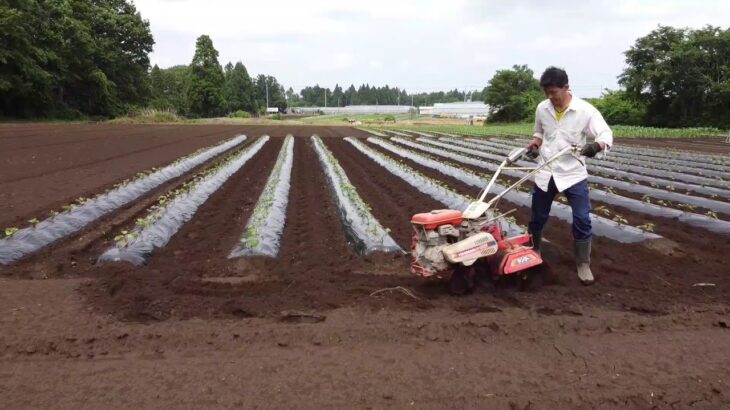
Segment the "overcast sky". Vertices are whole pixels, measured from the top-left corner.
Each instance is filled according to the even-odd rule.
[[[454,89],[482,89],[496,71],[517,64],[527,64],[539,75],[548,64],[564,67],[569,74],[571,86],[577,94],[587,97],[598,96],[602,87],[617,88],[616,79],[624,67],[624,53],[638,37],[648,34],[657,24],[696,28],[709,24],[726,27],[730,18],[730,0],[671,0],[497,1],[457,0],[439,1],[417,0],[279,0],[272,1],[193,0],[136,0],[135,4],[150,24],[156,44],[150,60],[161,67],[191,63],[196,36],[208,34],[219,52],[221,65],[229,61],[242,61],[252,76],[261,73],[273,75],[285,86],[299,90],[307,84],[333,88],[336,82],[347,87],[350,83],[399,86],[413,92]]]

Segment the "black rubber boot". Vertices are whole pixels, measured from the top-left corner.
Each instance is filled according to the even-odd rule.
[[[541,255],[542,232],[538,233],[531,233],[533,245],[533,250],[541,256]]]
[[[591,238],[584,240],[575,240],[575,253],[577,272],[579,278],[582,284],[587,285],[591,285],[595,283],[595,279],[590,268]]]

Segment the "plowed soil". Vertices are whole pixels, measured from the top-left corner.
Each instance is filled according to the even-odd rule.
[[[81,195],[89,196],[149,167],[163,165],[183,155],[240,133],[249,135],[248,145],[265,133],[273,138],[198,209],[193,218],[140,268],[124,264],[95,265],[95,261],[117,231],[133,222],[160,194],[184,182],[190,174],[174,180],[80,232],[11,266],[0,267],[0,398],[3,408],[213,407],[336,408],[724,408],[730,406],[730,356],[727,348],[730,320],[730,282],[727,238],[692,229],[673,220],[621,212],[631,223],[657,222],[657,232],[673,241],[627,245],[600,238],[594,239],[593,266],[600,279],[594,287],[582,287],[574,276],[570,224],[551,219],[544,254],[547,263],[522,290],[514,282],[482,283],[470,296],[451,297],[443,284],[409,276],[410,256],[397,254],[357,255],[346,241],[334,199],[308,136],[321,135],[372,212],[405,251],[410,250],[412,214],[444,207],[360,154],[342,136],[367,137],[364,132],[344,127],[29,125],[0,126],[0,187],[4,195],[0,223],[19,223]],[[282,145],[284,135],[296,135],[289,202],[279,257],[227,259],[258,199]],[[479,190],[406,159],[407,164],[465,194],[473,195]],[[517,221],[526,225],[529,209],[517,207]],[[682,140],[667,142],[685,149]],[[220,157],[198,167],[212,166]]]

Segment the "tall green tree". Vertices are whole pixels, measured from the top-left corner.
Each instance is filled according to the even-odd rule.
[[[48,11],[43,9],[36,1],[11,0],[0,3],[0,115],[25,117],[45,114],[53,104],[52,88],[54,83],[54,77],[48,66],[56,63],[57,58],[51,45],[53,31],[46,26],[38,25]]]
[[[201,35],[196,41],[196,50],[190,68],[190,84],[187,92],[188,114],[195,117],[213,117],[221,115],[225,109],[224,86],[224,77],[223,70],[218,61],[218,52],[214,47],[211,38],[206,35]]]
[[[511,69],[498,71],[489,82],[484,92],[484,102],[490,106],[490,121],[508,122],[525,120],[534,115],[535,107],[543,97],[540,88],[538,80],[534,78],[534,72],[526,65],[514,65]]]
[[[277,107],[280,111],[284,111],[288,107],[285,95],[285,90],[275,77],[262,74],[259,74],[254,82],[255,96],[257,106],[260,107],[260,111],[264,111],[267,106],[267,101],[266,96],[268,87],[268,93],[269,107]]]
[[[632,99],[628,96],[625,90],[610,90],[606,89],[600,98],[589,100],[601,113],[608,124],[633,125],[642,125],[646,114],[646,108],[642,103]]]
[[[298,93],[294,92],[293,88],[289,87],[286,91],[285,95],[287,102],[289,106],[301,106],[302,103],[301,98]]]
[[[627,67],[619,77],[619,83],[626,88],[629,97],[647,106],[645,121],[646,125],[663,126],[707,126],[730,127],[730,118],[727,114],[730,109],[730,29],[710,26],[697,30],[681,29],[665,26],[660,26],[647,35],[636,40],[635,44],[625,53]]]
[[[301,92],[302,99],[307,105],[312,106],[324,106],[324,93],[330,91],[317,85],[313,86],[314,87],[309,86],[302,89]]]
[[[234,112],[240,110],[246,111],[250,113],[256,113],[258,109],[255,98],[254,93],[253,83],[243,63],[239,61],[234,65],[229,62],[226,66],[224,71],[225,81],[225,96],[228,112]]]
[[[148,55],[154,44],[147,21],[142,19],[133,4],[124,0],[99,0],[95,1],[69,0],[65,1],[19,0],[7,0],[0,3],[0,115],[15,116],[51,116],[74,112],[93,115],[111,116],[124,112],[129,106],[145,104],[149,98]]]
[[[160,69],[155,65],[152,70],[150,77],[152,86],[152,94],[151,107],[158,109],[164,109],[173,110],[182,115],[187,115],[187,110],[186,93],[189,86],[190,68],[186,65],[181,65],[175,66],[165,69]]]

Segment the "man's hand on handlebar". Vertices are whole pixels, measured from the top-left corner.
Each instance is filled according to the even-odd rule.
[[[594,143],[587,144],[583,147],[580,154],[589,158],[592,158],[596,156],[603,148],[600,143],[596,142],[592,142]]]
[[[539,155],[539,145],[536,141],[532,141],[526,148],[527,148],[525,155],[526,156],[531,159],[536,159]]]

